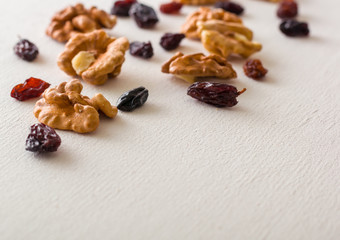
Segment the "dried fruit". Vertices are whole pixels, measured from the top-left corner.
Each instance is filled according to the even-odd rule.
[[[37,56],[39,52],[38,49],[35,44],[26,39],[22,39],[14,46],[14,50],[15,54],[24,60],[29,61],[33,61]]]
[[[280,25],[280,29],[285,35],[293,37],[298,36],[307,36],[309,35],[309,31],[308,24],[304,22],[300,22],[295,20],[290,20],[290,19],[288,20],[284,20]]]
[[[114,5],[111,10],[111,14],[119,16],[129,16],[129,11],[132,5],[138,1],[135,0],[119,0],[114,3]]]
[[[217,83],[202,82],[198,82],[191,85],[188,89],[187,94],[192,97],[200,101],[213,105],[217,107],[230,107],[235,106],[238,102],[236,98],[241,94],[247,90],[245,88],[239,92],[236,87],[227,84]]]
[[[186,37],[185,36],[184,34],[178,34],[166,33],[161,37],[160,44],[164,49],[168,50],[172,50],[177,48],[182,40]]]
[[[251,59],[247,61],[246,62],[243,67],[244,71],[244,72],[246,75],[247,76],[254,79],[258,79],[262,78],[267,74],[268,70],[263,67],[262,62],[258,59]]]
[[[131,43],[130,44],[130,53],[131,55],[141,57],[147,59],[152,57],[153,55],[153,49],[152,45],[150,41],[148,42],[140,42],[136,41]]]
[[[215,5],[216,8],[221,8],[226,11],[239,15],[241,15],[243,13],[244,9],[242,6],[236,3],[229,1],[217,1]]]
[[[37,78],[32,77],[28,79],[22,84],[19,84],[14,87],[11,92],[11,97],[15,98],[20,101],[24,101],[32,98],[39,97],[50,85],[50,84],[42,80]]]
[[[61,140],[59,136],[55,131],[54,129],[44,124],[40,123],[32,125],[30,129],[31,131],[26,140],[26,150],[33,152],[52,152],[57,151],[57,150],[61,143]]]
[[[156,13],[152,7],[142,4],[138,3],[134,3],[136,4],[133,4],[129,12],[129,15],[133,17],[140,28],[151,28],[159,21]]]
[[[128,111],[128,112],[132,111],[141,106],[146,102],[149,94],[148,95],[148,90],[144,87],[140,87],[127,92],[120,96],[120,97],[117,102],[117,108],[122,111]]]
[[[183,4],[176,2],[171,2],[169,3],[161,4],[160,9],[161,12],[166,14],[170,14],[177,13],[179,12],[183,5]]]
[[[284,19],[289,18],[293,18],[297,16],[298,14],[298,7],[297,3],[293,0],[283,0],[280,4],[278,9],[277,12],[277,16]]]

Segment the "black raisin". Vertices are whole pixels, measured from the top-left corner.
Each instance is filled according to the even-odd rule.
[[[172,50],[177,48],[182,40],[183,38],[184,40],[185,36],[184,34],[178,34],[166,33],[161,37],[160,44],[164,49],[168,50]]]
[[[159,20],[156,13],[153,8],[143,4],[138,3],[134,3],[136,4],[133,4],[129,12],[129,15],[133,17],[140,28],[152,28]]]
[[[54,129],[44,124],[40,123],[31,126],[30,131],[31,131],[26,140],[26,150],[33,152],[52,152],[57,151],[57,150],[61,143],[61,140],[59,136],[55,131]]]
[[[135,0],[119,0],[114,3],[114,5],[111,10],[111,14],[119,16],[129,16],[129,11],[132,5],[138,1]]]
[[[293,37],[298,36],[307,36],[309,35],[309,31],[308,24],[304,22],[300,22],[295,20],[288,19],[290,20],[284,20],[280,25],[280,29],[285,35]]]
[[[131,55],[141,57],[147,59],[147,58],[151,58],[153,55],[153,48],[151,42],[140,42],[137,41],[130,43],[130,53]]]
[[[241,15],[243,13],[244,9],[242,6],[236,3],[229,1],[218,1],[220,2],[216,2],[215,5],[216,8],[221,8],[226,11],[233,13],[237,15]]]
[[[22,39],[14,46],[14,50],[15,54],[24,60],[29,61],[33,61],[37,56],[39,52],[38,49],[35,44],[26,39]]]
[[[147,89],[144,87],[140,87],[138,88],[137,88],[127,92],[120,96],[117,102],[117,108],[122,111],[128,111],[128,112],[132,111],[141,106],[146,102],[149,94]]]

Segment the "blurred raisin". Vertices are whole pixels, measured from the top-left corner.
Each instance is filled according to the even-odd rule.
[[[129,11],[132,5],[138,1],[135,0],[119,0],[114,3],[114,5],[111,10],[111,14],[119,16],[129,16]]]
[[[277,16],[283,19],[289,18],[293,18],[297,16],[298,14],[298,7],[297,3],[293,0],[283,0],[279,5],[279,7],[277,11]]]
[[[22,39],[14,46],[14,50],[15,54],[24,60],[29,61],[33,61],[37,56],[39,52],[38,49],[35,44],[26,39]]]
[[[138,88],[137,88],[127,92],[120,96],[120,97],[117,102],[117,108],[122,111],[128,111],[128,112],[132,111],[141,106],[146,102],[149,94],[147,89],[144,88],[146,87],[140,87]]]
[[[200,101],[213,105],[217,107],[230,107],[235,106],[238,102],[236,98],[246,90],[245,87],[243,90],[239,91],[233,86],[226,84],[219,83],[201,82],[196,82],[188,88],[187,93],[190,96]]]
[[[185,35],[183,34],[178,34],[166,33],[161,37],[160,44],[164,49],[168,50],[172,50],[178,47],[180,43],[185,37]]]
[[[11,97],[15,98],[20,101],[24,101],[32,98],[39,97],[50,85],[50,84],[40,79],[31,77],[32,78],[27,79],[23,84],[19,84],[14,87],[11,92]]]
[[[230,1],[219,1],[215,3],[215,8],[221,8],[226,11],[233,13],[237,15],[241,15],[243,13],[244,9],[241,5],[238,4]]]
[[[167,14],[171,14],[178,13],[182,7],[183,5],[183,4],[175,2],[169,2],[171,3],[161,4],[160,9],[161,12]]]
[[[153,55],[153,49],[152,45],[150,41],[148,42],[140,42],[136,41],[131,43],[130,44],[130,53],[131,55],[141,57],[145,59],[151,58]]]
[[[31,126],[30,131],[31,131],[26,140],[26,150],[33,152],[52,152],[57,151],[57,150],[61,143],[61,140],[59,136],[55,131],[54,129],[44,124],[40,123]]]
[[[293,37],[298,36],[308,36],[309,34],[309,28],[307,23],[303,22],[299,22],[295,20],[284,20],[280,25],[280,29],[285,35]]]
[[[262,62],[258,59],[251,59],[247,61],[246,62],[243,67],[245,75],[249,77],[249,78],[258,79],[262,78],[267,74],[268,70],[263,67]]]
[[[129,12],[129,15],[133,17],[140,28],[152,28],[159,20],[156,13],[153,8],[143,4],[138,3],[134,3],[136,4],[133,4]]]

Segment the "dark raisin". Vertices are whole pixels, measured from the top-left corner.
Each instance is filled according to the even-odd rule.
[[[111,14],[119,16],[129,16],[129,11],[132,5],[138,1],[135,0],[119,0],[114,3],[114,5],[111,10]]]
[[[284,19],[289,18],[293,18],[297,16],[298,14],[298,7],[297,3],[293,0],[283,0],[280,4],[278,9],[277,12],[277,16]]]
[[[243,13],[244,9],[242,6],[236,3],[229,1],[219,1],[215,3],[215,7],[217,8],[221,8],[226,11],[239,15],[241,15]]]
[[[183,5],[183,4],[175,2],[171,2],[169,3],[161,4],[160,9],[161,12],[166,14],[170,14],[177,13],[179,12]]]
[[[258,79],[262,78],[267,74],[268,70],[263,67],[262,62],[258,59],[251,59],[247,61],[246,62],[243,67],[244,71],[244,72],[246,75],[247,76],[254,79]]]
[[[55,131],[54,129],[44,124],[40,123],[31,126],[30,131],[31,131],[26,140],[26,150],[33,152],[52,152],[57,151],[57,150],[61,143],[61,140],[59,136]]]
[[[166,33],[161,37],[160,44],[164,49],[168,50],[172,50],[177,48],[182,40],[186,37],[185,36],[184,34],[178,34]]]
[[[129,12],[129,15],[133,17],[140,28],[151,28],[159,21],[155,11],[154,10],[154,9],[146,5],[138,3],[134,3],[136,4],[133,4]]]
[[[20,101],[24,101],[32,98],[39,97],[50,85],[50,84],[40,79],[31,77],[32,78],[27,79],[23,84],[19,84],[14,87],[11,92],[11,97],[15,98]]]
[[[137,88],[127,92],[120,96],[117,102],[117,108],[122,111],[128,111],[128,112],[132,111],[141,106],[146,102],[149,94],[147,89],[144,87],[140,87],[138,88]]]
[[[35,44],[26,39],[22,39],[14,46],[14,50],[15,54],[24,60],[29,61],[33,61],[37,56],[39,52],[38,49]]]
[[[290,20],[290,19],[288,20],[284,20],[280,25],[280,29],[285,35],[293,37],[298,36],[307,36],[309,35],[309,31],[308,24],[304,22],[299,22],[295,20]]]
[[[188,88],[187,94],[192,97],[200,101],[213,105],[217,107],[230,107],[235,106],[238,102],[236,98],[246,90],[245,87],[243,90],[239,91],[233,86],[226,84],[219,83],[201,82],[196,82]]]
[[[147,59],[152,57],[153,55],[153,48],[151,42],[140,42],[136,41],[131,43],[130,44],[130,53],[131,55],[141,57]]]

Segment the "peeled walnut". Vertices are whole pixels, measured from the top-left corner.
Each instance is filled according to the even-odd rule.
[[[84,33],[93,31],[97,29],[105,28],[112,29],[115,25],[117,20],[115,16],[109,14],[102,10],[100,10],[95,7],[91,7],[90,9],[86,9],[83,4],[78,3],[74,6],[69,6],[62,10],[56,13],[46,31],[47,35],[60,42],[65,42],[77,33]]]
[[[242,20],[236,15],[232,13],[224,11],[224,10],[219,8],[217,9],[211,9],[207,7],[200,7],[198,10],[188,16],[185,23],[182,26],[181,32],[185,34],[187,38],[199,39],[200,37],[198,32],[197,31],[197,22],[200,21],[205,21],[214,19],[217,20],[221,20],[225,22],[229,22],[242,23]]]
[[[236,33],[231,32],[224,34],[222,34],[216,31],[210,30],[203,30],[201,33],[201,41],[204,47],[211,53],[216,54],[222,57],[228,58],[231,54],[235,54],[239,55],[244,58],[247,58],[254,53],[262,49],[262,45],[259,43],[250,41],[243,35]]]
[[[226,59],[214,54],[207,56],[201,53],[186,55],[180,52],[178,52],[167,62],[163,64],[162,69],[162,73],[170,73],[175,75],[180,78],[181,78],[190,83],[194,83],[197,77],[206,77],[229,78],[234,78],[238,77],[231,65]]]
[[[105,83],[109,77],[114,77],[120,74],[122,65],[125,60],[125,52],[129,47],[129,43],[127,39],[123,37],[118,39],[112,38],[103,30],[97,30],[90,33],[82,34],[78,34],[72,37],[67,43],[64,51],[58,58],[58,67],[70,76],[81,76],[85,81],[95,85],[100,85]]]
[[[213,4],[219,0],[174,0],[174,2],[177,2],[188,5],[204,5]]]
[[[118,111],[116,107],[112,106],[106,98],[101,94],[97,94],[91,99],[86,96],[80,95],[83,87],[79,80],[74,79],[70,81],[62,83],[56,87],[47,89],[43,94],[43,98],[36,103],[34,110],[35,117],[41,122],[53,128],[65,130],[71,130],[80,133],[85,133],[95,131],[99,125],[99,111],[103,112],[107,117],[114,118]]]

